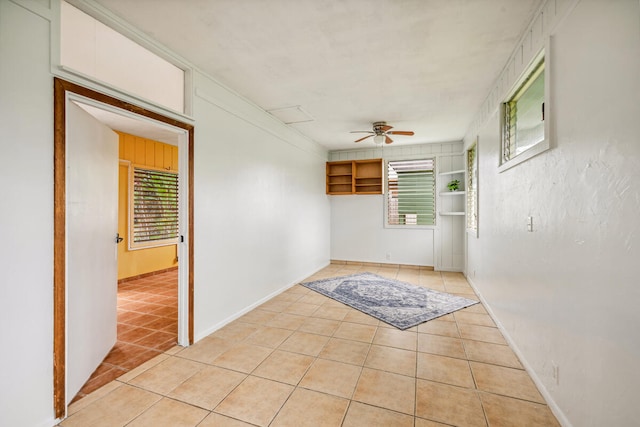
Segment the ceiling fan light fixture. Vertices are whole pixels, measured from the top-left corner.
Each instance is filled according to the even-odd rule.
[[[382,145],[385,141],[385,135],[381,134],[377,135],[375,135],[373,139],[374,144],[378,145]]]

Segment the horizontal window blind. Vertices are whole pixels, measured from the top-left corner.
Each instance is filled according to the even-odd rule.
[[[516,140],[517,104],[515,101],[511,101],[504,104],[504,121],[502,137],[503,163],[511,159],[515,152]]]
[[[471,230],[477,230],[477,179],[476,144],[467,151],[467,174],[468,178],[467,185],[467,228]]]
[[[178,174],[170,172],[134,168],[133,211],[133,217],[132,234],[134,243],[152,242],[157,243],[164,240],[177,239],[178,235]]]
[[[435,225],[435,184],[434,159],[419,160],[392,161],[388,163],[387,191],[388,203],[388,225]]]
[[[535,67],[509,100],[503,104],[502,137],[502,163],[509,161],[536,144],[544,140],[544,116],[545,64],[543,58]]]

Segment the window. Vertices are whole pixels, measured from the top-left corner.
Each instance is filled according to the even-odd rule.
[[[134,167],[133,179],[132,206],[130,241],[130,248],[136,248],[176,244],[178,237],[178,215],[179,211],[178,204],[178,174],[174,172],[146,169]]]
[[[477,167],[477,143],[474,143],[467,151],[467,199],[467,229],[471,231],[477,231],[478,223],[478,206],[477,183],[478,178]]]
[[[435,189],[434,160],[430,159],[420,160],[389,161],[387,173],[387,225],[435,225]]]
[[[502,105],[502,146],[501,171],[509,168],[549,148],[545,122],[545,93],[546,89],[545,76],[545,64],[544,51],[536,59],[533,66],[527,70],[526,77],[520,82],[507,100]]]

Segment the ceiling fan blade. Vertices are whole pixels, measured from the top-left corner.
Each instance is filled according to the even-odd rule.
[[[369,135],[367,136],[366,136],[355,141],[357,143],[373,136],[375,135]]]
[[[386,132],[393,128],[392,126],[386,125],[382,125],[384,126],[380,126],[380,130],[383,132]]]
[[[386,133],[393,135],[400,135],[413,136],[415,132],[411,131],[391,131]]]
[[[389,136],[385,135],[385,143],[387,144],[391,144],[393,141]]]
[[[374,132],[372,131],[350,131],[350,133],[367,133],[374,134]]]

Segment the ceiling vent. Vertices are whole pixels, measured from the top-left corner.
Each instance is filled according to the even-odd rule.
[[[276,109],[266,110],[275,117],[286,124],[290,124],[308,122],[314,121],[315,119],[298,105],[298,106],[285,107]]]

